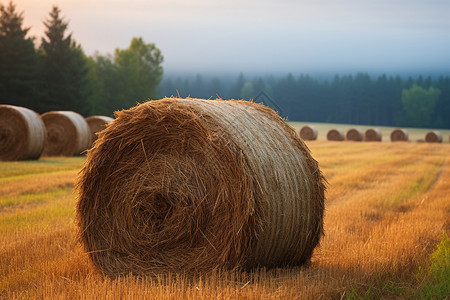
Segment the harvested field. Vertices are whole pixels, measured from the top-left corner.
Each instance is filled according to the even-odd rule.
[[[307,143],[329,182],[324,223],[325,234],[318,249],[314,251],[310,266],[254,270],[245,272],[233,271],[219,271],[192,276],[176,273],[138,278],[130,275],[115,279],[104,278],[91,263],[76,240],[76,227],[74,223],[76,199],[72,189],[72,184],[85,159],[84,157],[57,158],[51,157],[32,162],[0,162],[0,298],[10,299],[43,298],[47,299],[138,298],[154,298],[158,299],[239,298],[335,299],[422,298],[443,299],[449,295],[449,260],[448,256],[450,223],[448,219],[450,212],[450,148],[449,144],[413,143],[339,143],[315,141]]]

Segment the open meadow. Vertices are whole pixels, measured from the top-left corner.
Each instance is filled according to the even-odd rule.
[[[76,227],[74,223],[76,196],[73,190],[73,183],[85,157],[59,158],[55,157],[23,162],[0,162],[0,299],[93,299],[135,299],[139,298],[176,299],[212,298],[216,299],[281,298],[293,299],[422,298],[444,299],[449,297],[450,275],[450,242],[448,238],[450,230],[450,144],[329,142],[320,140],[307,143],[328,181],[325,220],[325,235],[314,252],[310,266],[298,268],[260,269],[253,272],[232,272],[220,271],[191,277],[181,274],[156,274],[156,277],[138,278],[131,275],[113,280],[105,277],[94,268],[76,240]]]

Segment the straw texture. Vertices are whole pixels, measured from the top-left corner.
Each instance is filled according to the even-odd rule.
[[[318,136],[318,131],[316,127],[310,125],[306,125],[302,127],[299,132],[300,137],[304,140],[316,140]]]
[[[431,131],[427,133],[425,137],[425,141],[428,143],[442,143],[443,139],[441,133],[438,131]]]
[[[324,180],[317,163],[311,156],[309,150],[292,128],[288,125],[272,110],[260,104],[245,101],[166,98],[158,101],[148,101],[133,108],[116,113],[116,119],[100,133],[97,141],[87,155],[87,160],[77,181],[78,196],[77,219],[80,240],[93,262],[103,272],[112,277],[131,272],[137,274],[156,274],[160,272],[200,272],[220,268],[230,269],[263,266],[299,265],[308,260],[323,234]]]
[[[344,141],[345,139],[344,133],[341,130],[337,129],[332,129],[328,131],[327,136],[327,140],[332,141]]]
[[[368,142],[377,141],[382,141],[382,135],[379,129],[375,128],[370,128],[365,131],[364,138],[365,141],[370,141]]]
[[[0,160],[8,161],[17,160],[27,160],[38,159],[42,153],[46,136],[46,131],[43,123],[39,115],[33,111],[27,108],[10,105],[0,105]]]
[[[354,128],[352,128],[348,130],[346,134],[346,139],[350,141],[362,141],[364,136],[363,132],[361,130]]]
[[[407,130],[403,129],[396,129],[392,131],[390,137],[392,142],[401,141],[408,141],[408,134]]]
[[[91,142],[93,143],[97,138],[97,133],[105,129],[107,124],[114,120],[113,118],[107,116],[95,115],[96,116],[92,116],[85,118],[85,119],[89,127],[91,135]]]
[[[71,156],[78,155],[90,147],[91,143],[91,134],[87,123],[83,117],[79,114],[71,111],[53,111],[45,113],[41,116],[47,131],[47,138],[45,142],[43,154],[45,156]]]

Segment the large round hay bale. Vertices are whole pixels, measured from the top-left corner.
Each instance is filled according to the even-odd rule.
[[[427,133],[425,137],[425,141],[428,143],[442,143],[443,139],[441,133],[438,131],[431,131]]]
[[[154,274],[162,272],[199,272],[217,269],[251,268],[257,266],[273,266],[300,265],[309,259],[323,232],[324,195],[324,181],[317,162],[312,158],[308,149],[292,128],[272,110],[260,104],[245,101],[185,99],[166,98],[158,101],[149,101],[127,110],[117,112],[115,120],[99,134],[97,141],[87,154],[87,159],[77,181],[78,196],[77,219],[80,240],[95,265],[107,275],[114,276],[131,272],[137,274]]]
[[[382,141],[382,135],[380,130],[376,128],[370,128],[365,131],[364,138],[365,141]]]
[[[390,137],[392,142],[403,141],[408,141],[408,134],[407,130],[398,128],[392,131]]]
[[[362,131],[358,129],[354,128],[352,128],[348,130],[346,134],[346,139],[350,141],[362,141],[364,136]]]
[[[93,143],[97,138],[97,133],[105,129],[107,124],[114,120],[113,118],[107,116],[95,115],[85,118],[85,119],[89,127],[91,135],[91,142]]]
[[[327,140],[332,141],[344,141],[345,139],[344,133],[341,130],[337,129],[332,129],[328,131],[327,136]]]
[[[44,147],[43,156],[71,156],[78,155],[90,147],[91,143],[91,134],[87,123],[81,115],[75,112],[69,111],[53,111],[45,113],[41,116],[47,131],[47,138]]]
[[[299,132],[300,137],[304,140],[316,140],[318,136],[318,131],[315,126],[307,125],[306,125],[302,127]]]
[[[44,125],[39,115],[35,112],[27,108],[10,105],[0,105],[0,160],[8,161],[15,160],[26,160],[37,159],[40,157],[43,150],[46,133]]]

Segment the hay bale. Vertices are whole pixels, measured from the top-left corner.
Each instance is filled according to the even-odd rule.
[[[47,138],[45,142],[43,154],[45,156],[71,156],[78,155],[90,147],[91,143],[91,137],[88,125],[83,116],[75,112],[69,111],[53,111],[45,113],[41,116],[47,131]]]
[[[425,141],[428,143],[442,143],[443,139],[441,133],[438,131],[431,131],[427,133],[425,137]]]
[[[344,133],[341,130],[337,129],[332,129],[328,131],[327,136],[327,140],[332,141],[344,141],[345,139]]]
[[[348,130],[346,134],[346,139],[350,141],[362,141],[363,139],[363,133],[361,130],[354,128],[352,128]]]
[[[392,131],[390,137],[392,142],[403,141],[408,141],[408,134],[407,130],[398,128]]]
[[[306,125],[302,127],[299,132],[300,137],[304,140],[316,140],[318,136],[318,131],[315,126]]]
[[[19,160],[25,160],[38,159],[42,153],[46,136],[46,131],[43,123],[39,115],[30,109],[22,107],[10,105],[0,105],[0,160],[6,161]]]
[[[85,118],[85,119],[89,127],[91,135],[91,142],[93,143],[97,138],[97,133],[105,129],[107,124],[114,120],[113,118],[106,116],[94,115],[96,116],[92,116]]]
[[[375,128],[370,128],[372,129],[368,129],[365,131],[364,138],[365,141],[382,141],[382,135],[379,129]]]
[[[131,272],[137,274],[156,274],[162,272],[181,272],[192,273],[220,269],[251,268],[257,266],[273,266],[300,265],[309,259],[323,232],[324,193],[324,181],[317,162],[312,158],[308,149],[292,128],[288,125],[272,110],[260,104],[245,101],[185,99],[166,98],[158,101],[149,101],[127,110],[117,112],[115,120],[99,134],[97,141],[87,154],[87,158],[76,184],[78,192],[77,219],[80,240],[95,265],[103,272],[111,277]]]

